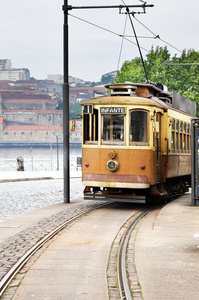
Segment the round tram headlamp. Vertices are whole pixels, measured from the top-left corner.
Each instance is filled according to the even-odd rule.
[[[116,160],[109,160],[107,163],[107,169],[112,172],[115,172],[119,167],[119,162]]]

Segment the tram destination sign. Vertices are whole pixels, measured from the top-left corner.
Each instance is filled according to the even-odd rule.
[[[125,107],[101,107],[100,109],[100,113],[103,114],[125,114]]]
[[[93,105],[84,105],[84,114],[93,114]]]

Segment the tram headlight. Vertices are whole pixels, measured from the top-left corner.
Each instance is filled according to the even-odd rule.
[[[107,163],[107,169],[112,172],[116,171],[119,167],[119,162],[116,160],[109,160]]]

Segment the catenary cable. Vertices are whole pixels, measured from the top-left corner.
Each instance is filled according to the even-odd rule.
[[[123,32],[122,41],[120,49],[119,57],[118,62],[117,69],[117,73],[118,75],[120,61],[121,59],[121,57],[123,46],[125,34],[126,29],[127,21],[128,16],[126,16],[126,18]]]
[[[154,37],[150,37],[148,38],[158,39],[160,40],[174,49],[182,53],[182,51],[177,48],[169,43],[162,39],[161,39],[159,35],[157,35],[152,31],[145,25],[139,20],[135,17],[135,14],[133,14],[133,16],[137,22],[138,22],[153,35],[154,35]],[[122,3],[125,5],[127,5],[124,0],[122,0]],[[145,3],[145,1],[141,0],[138,1]],[[141,38],[147,38],[145,37],[138,37]]]
[[[129,42],[137,46],[138,45],[127,38],[122,36],[124,35],[122,35],[117,33],[105,28],[91,22],[84,19],[78,17],[71,14],[68,15],[72,17],[73,17],[79,20],[88,24],[96,27],[100,29],[108,32],[115,35],[121,37],[119,38],[123,38]],[[143,47],[140,47],[144,50],[148,52],[149,52],[148,50]]]
[[[136,15],[133,15],[134,19],[138,22],[146,29],[151,33],[153,34],[155,39],[159,39],[160,40],[171,47],[178,51],[182,53],[182,51],[177,48],[169,43],[162,39],[161,39],[159,35],[157,35],[153,32],[145,25],[139,20],[134,16]]]

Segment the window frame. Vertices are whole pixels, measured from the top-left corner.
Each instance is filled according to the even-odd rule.
[[[184,122],[178,119],[170,118],[171,130],[170,128],[171,136],[170,145],[171,153],[190,153],[191,151],[191,144],[190,146],[191,139],[190,124],[186,122]],[[173,149],[172,146],[172,139],[173,141]]]
[[[114,114],[101,114],[101,144],[104,145],[117,145],[126,146],[126,114],[122,114],[120,113],[116,114],[112,113]],[[105,141],[107,140],[103,140],[104,121],[104,116],[114,116],[112,115],[117,116],[119,116],[120,115],[124,117],[124,123],[123,127],[124,135],[123,142],[121,139],[120,141],[114,140],[110,141],[112,140]]]
[[[83,117],[83,144],[86,145],[97,145],[99,141],[98,127],[99,125],[99,109],[95,108],[93,108],[93,113],[91,114],[84,114]]]
[[[144,109],[140,108],[136,108],[134,109],[130,109],[129,112],[129,138],[128,136],[129,140],[129,146],[149,146],[149,110]],[[131,131],[131,113],[133,112],[137,112],[135,111],[140,111],[145,113],[147,114],[146,117],[146,131],[147,129],[146,136],[146,140],[147,140],[146,142],[142,141],[131,141],[130,137]]]

